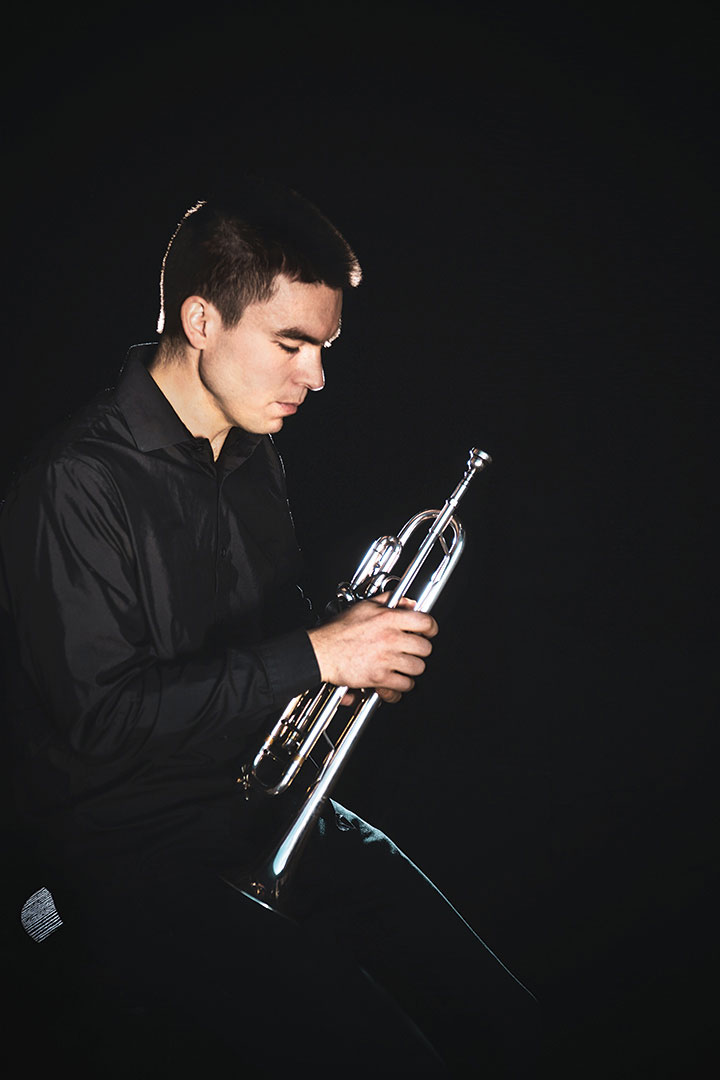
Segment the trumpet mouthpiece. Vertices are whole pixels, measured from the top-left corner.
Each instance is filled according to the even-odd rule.
[[[492,459],[489,454],[476,448],[472,448],[470,452],[468,463],[468,467],[479,471],[492,463]]]

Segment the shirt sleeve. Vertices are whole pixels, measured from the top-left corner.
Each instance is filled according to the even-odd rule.
[[[103,473],[83,460],[67,459],[54,463],[19,495],[10,497],[3,513],[2,540],[6,602],[16,631],[20,661],[39,697],[52,727],[76,755],[115,761],[151,757],[162,747],[182,746],[183,753],[226,742],[228,755],[271,713],[283,707],[288,698],[319,681],[317,662],[307,633],[302,627],[248,649],[230,647],[169,659],[159,659],[153,652],[141,595],[141,587],[121,503]]]

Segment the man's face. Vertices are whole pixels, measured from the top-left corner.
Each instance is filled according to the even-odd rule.
[[[199,370],[200,379],[214,407],[228,423],[256,434],[274,433],[280,430],[286,417],[295,413],[309,391],[321,389],[324,383],[322,350],[339,335],[343,291],[320,284],[308,284],[290,280],[282,274],[276,281],[276,290],[270,301],[253,303],[247,307],[239,323],[231,329],[218,328],[201,355]]]

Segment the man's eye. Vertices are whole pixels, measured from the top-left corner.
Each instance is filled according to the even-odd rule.
[[[279,341],[278,344],[282,350],[289,354],[295,354],[299,352],[299,346],[292,346],[286,345]]]

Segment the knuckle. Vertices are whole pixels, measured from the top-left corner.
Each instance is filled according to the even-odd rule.
[[[392,673],[388,671],[385,665],[376,665],[371,672],[371,680],[373,685],[377,686],[390,685],[390,677]]]

